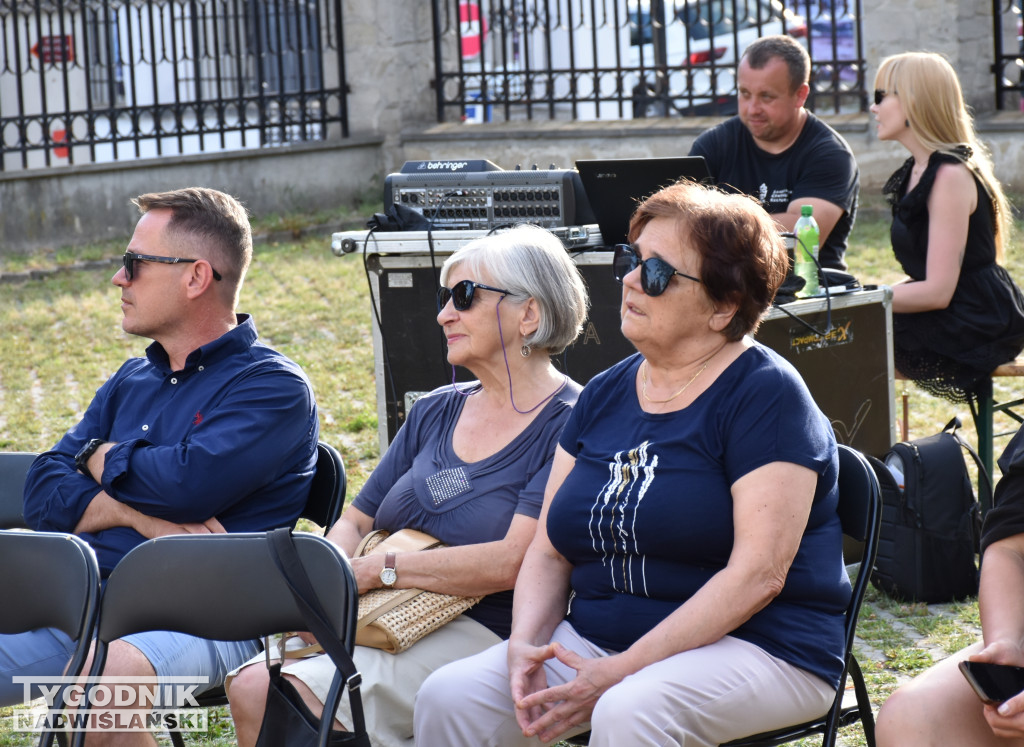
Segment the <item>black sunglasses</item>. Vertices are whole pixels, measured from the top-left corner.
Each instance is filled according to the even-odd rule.
[[[890,92],[883,89],[874,89],[874,102],[876,106],[880,106],[884,99],[887,94],[892,93],[895,95],[895,92]]]
[[[672,277],[678,275],[699,283],[703,282],[698,278],[679,271],[660,258],[652,257],[641,261],[634,247],[626,244],[619,244],[614,246],[614,250],[612,266],[615,279],[621,285],[625,275],[640,266],[641,270],[641,286],[645,294],[652,297],[660,295],[665,291]]]
[[[469,280],[464,280],[455,284],[452,288],[440,287],[437,292],[438,311],[444,308],[450,299],[455,309],[460,312],[469,309],[473,301],[477,289],[489,290],[503,294],[503,296],[512,295],[511,291],[486,285]]]
[[[123,256],[123,265],[125,269],[126,277],[130,281],[134,279],[135,269],[135,262],[155,262],[167,264],[190,263],[200,261],[196,259],[139,254],[127,250]],[[216,281],[221,281],[222,277],[211,265],[211,269],[213,276]]]

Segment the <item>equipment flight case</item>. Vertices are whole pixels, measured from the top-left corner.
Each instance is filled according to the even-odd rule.
[[[788,359],[803,376],[815,400],[830,419],[838,440],[871,455],[883,455],[895,440],[891,288],[881,287],[801,300],[769,310],[755,338]],[[370,278],[372,299],[381,321],[372,320],[379,437],[383,453],[417,397],[451,381],[451,366],[447,364],[444,337],[436,321],[436,292],[441,264],[453,252],[468,241],[488,234],[482,230],[449,230],[445,231],[374,233],[354,231],[333,234],[332,250],[338,257],[350,252],[364,252]],[[621,289],[611,274],[612,252],[606,249],[597,225],[550,229],[562,240],[588,285],[591,307],[581,335],[554,363],[580,384],[635,351],[621,333],[619,312]],[[457,381],[469,380],[469,372],[457,368]]]

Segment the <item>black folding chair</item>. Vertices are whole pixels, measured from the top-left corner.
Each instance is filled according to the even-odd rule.
[[[38,454],[31,452],[0,452],[0,529],[14,529],[26,528],[23,513],[23,498],[25,479],[30,466]]]
[[[839,445],[838,511],[843,533],[863,546],[860,566],[845,616],[845,645],[844,668],[836,696],[828,712],[820,718],[800,724],[731,741],[721,747],[772,747],[819,734],[823,736],[823,747],[834,747],[838,729],[861,720],[868,747],[875,747],[874,718],[861,668],[852,652],[859,613],[877,551],[881,514],[881,495],[877,479],[870,465],[861,453],[847,445]],[[848,677],[853,680],[856,703],[844,707],[845,684]],[[590,731],[566,739],[573,745],[588,745]]]
[[[275,564],[266,532],[205,535],[174,535],[148,540],[130,551],[109,575],[102,601],[91,675],[102,672],[110,642],[131,634],[153,630],[171,630],[215,640],[247,640],[308,627],[286,582]],[[335,634],[350,653],[354,645],[357,610],[357,586],[348,561],[334,544],[317,535],[299,532],[294,534],[296,548]],[[343,690],[338,672],[325,705],[325,713],[333,713]],[[73,744],[78,747],[84,742],[84,732],[76,732]]]
[[[0,531],[0,583],[0,634],[15,634],[43,628],[56,628],[68,635],[76,644],[65,673],[69,677],[77,677],[82,671],[96,625],[100,594],[100,573],[94,552],[88,544],[74,535],[60,533],[9,531]],[[42,732],[39,744],[43,747],[51,744],[56,734],[52,729]],[[58,709],[62,696],[58,695]]]
[[[337,520],[343,510],[347,488],[347,477],[342,459],[337,449],[320,440],[317,446],[317,462],[309,497],[300,517],[309,520],[326,529],[330,528]],[[200,707],[210,707],[228,705],[228,700],[223,687],[217,687],[203,694],[197,699]],[[179,731],[170,731],[173,747],[185,747],[184,741]]]
[[[320,440],[317,445],[317,462],[309,497],[300,517],[307,519],[326,529],[330,528],[338,519],[344,506],[347,488],[347,478],[342,458],[336,448]]]
[[[770,747],[821,734],[823,747],[834,747],[839,728],[861,721],[868,747],[875,747],[873,712],[860,666],[853,652],[857,621],[876,555],[881,517],[881,496],[878,481],[870,465],[861,453],[845,445],[839,445],[839,496],[838,512],[844,534],[863,544],[863,553],[845,618],[845,664],[835,699],[829,710],[823,717],[800,724],[731,741],[722,747]],[[853,682],[856,703],[844,706],[845,687],[848,676]]]

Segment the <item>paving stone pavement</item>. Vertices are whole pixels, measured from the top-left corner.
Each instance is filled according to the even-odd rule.
[[[935,663],[951,655],[935,639],[907,623],[905,619],[884,608],[885,601],[879,603],[866,599],[862,606],[859,621],[863,622],[873,616],[884,622],[903,639],[901,643],[904,650],[913,647],[927,652]],[[893,666],[891,659],[884,650],[858,635],[855,642],[855,650],[863,669],[868,670],[871,661],[883,665],[886,673],[895,679],[892,689],[912,679],[915,673],[908,673]],[[981,627],[965,621],[956,611],[963,605],[945,604],[932,604],[915,609],[915,619],[925,616],[940,616],[954,623],[959,632],[974,640],[981,640]],[[838,747],[860,747],[865,744],[861,727],[857,725],[847,729],[847,735],[841,735],[837,741]],[[884,698],[873,690],[870,680],[871,675],[866,671],[873,709],[876,716]],[[848,704],[854,702],[853,688],[848,686],[846,696]],[[819,745],[821,740],[811,739],[796,743],[800,745]]]

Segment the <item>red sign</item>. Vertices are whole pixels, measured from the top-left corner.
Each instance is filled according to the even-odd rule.
[[[482,37],[487,34],[487,23],[481,12],[478,2],[460,2],[459,9],[461,48],[461,54],[464,59],[475,57],[480,54],[482,47]]]
[[[43,63],[48,64],[67,62],[74,62],[72,35],[63,36],[43,36],[31,49],[32,54],[40,58]]]
[[[52,133],[52,137],[51,138],[54,143],[67,143],[67,132],[63,129],[55,129]],[[53,152],[56,157],[63,158],[68,158],[69,153],[67,145],[57,145],[53,147]]]

